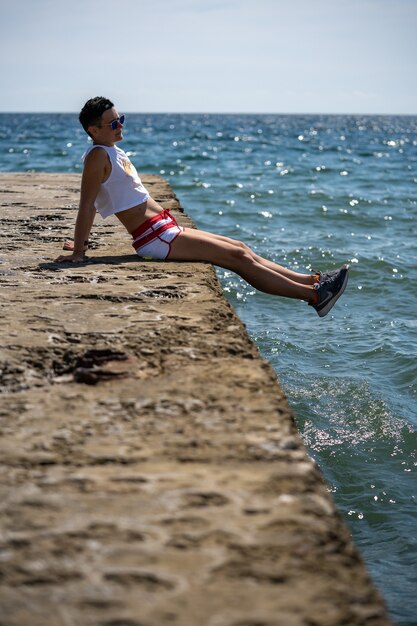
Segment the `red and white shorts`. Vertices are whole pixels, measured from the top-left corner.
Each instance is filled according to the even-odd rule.
[[[138,256],[146,258],[163,260],[168,258],[171,251],[171,243],[183,232],[183,228],[179,226],[175,219],[171,214],[168,208],[153,217],[147,220],[132,233],[133,240],[132,245],[135,249]]]

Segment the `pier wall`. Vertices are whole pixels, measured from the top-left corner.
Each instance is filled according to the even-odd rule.
[[[95,221],[87,265],[53,264],[66,238],[72,236],[81,178],[71,174],[0,174],[0,286],[1,290],[0,349],[1,512],[0,519],[0,626],[389,626],[385,607],[315,464],[309,457],[297,431],[293,415],[273,369],[260,356],[243,325],[223,295],[211,264],[142,261],[135,256],[128,237],[116,218]],[[182,225],[193,226],[166,180],[145,174],[142,180],[162,206],[171,208]]]

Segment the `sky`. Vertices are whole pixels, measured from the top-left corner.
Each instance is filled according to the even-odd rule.
[[[417,114],[417,0],[123,0],[116,2],[101,0],[0,0],[0,112],[78,112],[88,98],[99,95],[110,98],[120,111],[134,112],[315,113],[390,114]]]

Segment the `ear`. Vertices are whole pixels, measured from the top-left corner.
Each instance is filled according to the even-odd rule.
[[[97,133],[99,130],[97,126],[91,125],[90,124],[87,131],[91,138],[92,137],[94,139],[96,137]]]

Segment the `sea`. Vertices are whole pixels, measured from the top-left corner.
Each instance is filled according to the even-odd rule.
[[[393,621],[400,626],[415,626],[417,622],[417,187],[417,116],[230,114],[162,114],[126,113],[123,147],[140,173],[158,173],[169,181],[184,208],[199,228],[242,240],[261,255],[300,272],[332,269],[350,263],[350,280],[344,295],[326,318],[321,319],[306,303],[262,294],[229,271],[217,270],[225,294],[244,323],[264,358],[272,364],[295,412],[298,427],[309,452],[323,471],[329,489],[362,554],[372,577],[386,601]],[[82,172],[82,154],[89,144],[75,114],[0,114],[0,172]]]

